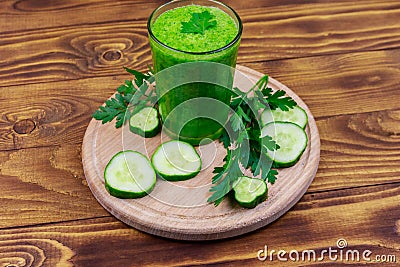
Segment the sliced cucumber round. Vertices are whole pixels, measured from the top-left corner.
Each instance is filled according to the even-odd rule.
[[[280,109],[273,110],[267,109],[265,109],[261,115],[261,119],[262,125],[265,125],[271,122],[276,122],[280,121],[283,122],[291,122],[296,124],[300,126],[301,128],[305,128],[308,122],[308,117],[304,109],[303,109],[297,105],[287,111],[283,111]]]
[[[261,135],[262,137],[267,135],[272,137],[280,147],[280,148],[274,151],[267,151],[268,155],[274,162],[274,167],[289,167],[294,165],[300,158],[304,151],[306,147],[308,142],[308,138],[306,133],[303,128],[302,128],[296,124],[289,122],[272,122],[264,126],[261,131]]]
[[[151,192],[155,185],[156,181],[156,174],[149,161],[145,156],[140,153],[135,151],[128,150],[126,151],[122,151],[114,155],[108,163],[104,171],[105,185],[108,192],[113,196],[120,198],[135,198],[142,197]]]
[[[152,163],[154,168],[159,175],[165,179],[171,181],[177,181],[186,180],[195,176],[200,172],[202,163],[200,157],[196,151],[193,146],[188,143],[181,141],[176,140],[172,140],[164,143],[159,146],[154,153],[152,157]]]
[[[241,206],[248,208],[252,208],[256,207],[260,203],[267,199],[267,185],[265,181],[261,179],[246,177],[248,176],[238,177],[238,180],[234,183],[233,187],[235,199]]]
[[[158,133],[160,129],[160,124],[158,116],[158,113],[156,109],[152,107],[145,107],[133,115],[132,115],[129,121],[130,129],[131,132],[138,134],[144,137],[153,137],[158,134]]]

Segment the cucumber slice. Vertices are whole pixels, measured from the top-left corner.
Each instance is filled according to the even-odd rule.
[[[304,151],[306,147],[308,142],[308,138],[306,133],[303,128],[302,128],[296,124],[289,122],[272,122],[264,126],[261,131],[261,137],[268,135],[272,137],[280,147],[277,151],[267,151],[269,157],[274,160],[274,167],[289,167],[294,165],[300,158]]]
[[[193,146],[188,143],[181,141],[176,140],[172,140],[164,143],[159,146],[154,153],[152,157],[152,163],[154,168],[159,175],[165,179],[171,181],[177,181],[186,180],[195,176],[200,172],[202,163],[200,157],[196,151]]]
[[[135,198],[142,197],[151,192],[155,185],[156,181],[156,174],[149,161],[145,156],[140,153],[135,151],[128,150],[126,151],[122,151],[114,155],[108,163],[104,171],[105,185],[108,192],[113,196],[120,198]]]
[[[156,109],[151,107],[145,107],[133,115],[132,115],[129,121],[130,129],[131,132],[138,134],[144,137],[153,137],[158,134],[160,127],[159,119],[158,117],[158,113]]]
[[[307,125],[308,121],[308,117],[306,113],[302,108],[297,105],[287,111],[283,111],[280,109],[273,110],[267,109],[265,109],[261,115],[261,119],[262,125],[265,125],[271,122],[276,122],[280,121],[285,122],[291,122],[296,124],[303,128]]]
[[[237,178],[238,179],[233,186],[234,193],[235,199],[241,206],[248,208],[252,208],[256,207],[259,203],[263,202],[267,197],[267,191],[268,193],[266,182],[263,180],[245,176]]]

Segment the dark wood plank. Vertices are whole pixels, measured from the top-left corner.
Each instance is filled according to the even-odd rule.
[[[321,158],[317,177],[310,187],[309,191],[319,191],[356,186],[360,186],[379,183],[389,183],[395,181],[399,181],[400,143],[400,109],[357,114],[350,116],[346,115],[326,118],[318,120],[317,124],[321,137]]]
[[[142,21],[127,24],[117,23],[107,25],[85,26],[75,26],[34,31],[27,33],[7,34],[3,35],[0,41],[0,80],[0,85],[23,84],[82,78],[85,77],[95,77],[121,74],[123,66],[128,66],[135,69],[144,70],[147,64],[152,62],[147,37],[146,24]],[[9,55],[13,55],[12,59]]]
[[[27,225],[55,221],[59,221],[101,216],[109,215],[97,202],[91,193],[84,177],[81,161],[80,150],[80,146],[67,144],[60,147],[46,147],[38,149],[19,150],[6,153],[0,153],[0,177],[2,192],[0,196],[1,216],[0,223],[0,227],[6,227],[22,225]]]
[[[102,23],[100,22],[133,21],[147,19],[155,8],[168,1],[162,0],[143,1],[139,0],[132,1],[122,0],[118,1],[96,0],[83,1],[77,0],[51,1],[19,0],[6,0],[0,2],[0,23],[0,32],[5,33],[22,31],[36,29],[51,28],[64,26]],[[20,20],[21,16],[24,16],[24,20]]]
[[[4,33],[38,29],[87,24],[94,24],[108,22],[144,20],[148,18],[152,11],[160,5],[167,2],[166,0],[157,0],[147,1],[137,0],[133,1],[129,0],[123,0],[111,2],[104,0],[91,0],[83,2],[78,0],[50,1],[20,0],[4,0],[0,2],[0,33]],[[243,12],[249,9],[264,8],[268,9],[268,13],[276,13],[280,10],[297,9],[307,9],[312,6],[329,9],[332,4],[330,0],[312,0],[308,1],[286,0],[269,0],[265,1],[255,0],[242,1],[228,0],[224,0],[223,2],[229,5],[241,14]],[[342,5],[354,5],[354,1],[350,0],[341,0],[336,2]],[[371,0],[361,0],[360,6],[378,2]],[[20,20],[22,15],[25,20]],[[385,2],[395,2],[395,0]]]
[[[400,43],[400,3],[365,0],[349,3],[322,3],[255,8],[241,11],[241,15],[245,26],[238,59],[240,63],[302,57],[316,55],[341,53],[355,51],[380,50],[399,47]],[[144,69],[147,63],[151,63],[151,56],[147,39],[146,19],[134,20],[129,19],[93,24],[87,24],[82,21],[79,25],[67,26],[57,26],[26,31],[3,33],[0,42],[0,82],[3,86],[99,76],[121,74],[121,66]],[[86,9],[85,5],[71,4],[71,10],[67,8],[63,9],[61,1],[56,1],[55,6],[59,5],[62,10],[70,12],[73,18],[88,18],[101,16],[101,12],[92,17],[88,13],[81,17],[71,11],[75,8]],[[5,24],[10,22],[19,25],[14,18],[7,19],[3,18]],[[119,14],[117,9],[123,7],[116,5],[115,14]],[[42,18],[51,18],[51,16],[44,16],[41,10]],[[62,21],[69,20],[66,16]]]
[[[242,62],[247,62],[291,58],[325,54],[334,54],[355,51],[377,50],[395,48],[399,47],[400,41],[399,31],[400,3],[385,1],[357,1],[342,3],[335,1],[322,4],[315,4],[304,1],[305,5],[279,6],[271,12],[270,8],[256,8],[248,11],[244,11],[242,16],[244,27],[243,40],[240,49],[239,57]]]
[[[27,86],[8,87],[0,89],[0,104],[2,108],[2,116],[0,119],[0,150],[42,146],[62,145],[68,143],[78,144],[82,142],[83,136],[92,114],[106,99],[114,93],[117,86],[126,79],[132,77],[129,74],[124,76],[100,78],[80,80],[73,83],[66,81],[66,82],[34,84]]]
[[[257,63],[249,63],[245,65],[262,72],[267,73],[287,85],[305,101],[317,119],[322,117],[380,111],[381,110],[396,110],[400,101],[400,82],[398,78],[400,74],[400,50],[390,50],[304,58]],[[23,86],[0,87],[0,103],[3,115],[0,119],[0,150],[6,150],[42,146],[61,145],[65,143],[81,144],[85,130],[93,112],[113,93],[116,87],[126,79],[130,78],[129,73],[117,76],[110,76],[49,83],[30,84]],[[341,118],[342,129],[344,133],[349,135],[349,144],[358,138],[358,133],[345,125],[349,122],[354,121],[354,115]],[[376,126],[380,127],[379,117],[382,113],[371,113],[371,117],[376,119]],[[333,130],[326,128],[321,134],[322,138]],[[325,127],[333,127],[334,120],[328,120],[330,124]],[[366,124],[362,129],[366,132],[371,132]],[[318,126],[323,128],[326,122],[320,121]],[[392,119],[390,123],[396,124],[396,120]],[[386,136],[386,132],[382,130],[381,135]]]
[[[337,249],[336,243],[339,238],[345,238],[349,246],[342,250],[345,254],[348,249],[363,251],[367,249],[372,251],[372,258],[379,254],[400,256],[400,242],[398,238],[400,231],[400,190],[399,183],[396,184],[305,195],[300,203],[276,222],[255,232],[232,239],[208,242],[180,242],[156,237],[139,232],[111,218],[104,218],[5,230],[0,231],[0,256],[3,263],[5,258],[14,263],[19,260],[34,261],[33,266],[39,266],[38,262],[43,262],[43,266],[54,266],[58,263],[62,266],[174,266],[206,264],[237,266],[284,266],[276,257],[272,261],[258,262],[256,253],[267,245],[270,251],[283,249],[288,252],[293,249],[300,251],[313,248],[319,256],[324,249]],[[318,263],[330,266],[343,266],[345,261],[333,263],[326,254],[323,262],[286,262],[285,266],[314,266]],[[355,267],[366,262],[349,262]],[[394,266],[394,263],[387,263],[387,266]]]

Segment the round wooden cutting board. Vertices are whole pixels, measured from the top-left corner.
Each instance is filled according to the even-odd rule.
[[[82,157],[84,171],[89,186],[93,194],[101,205],[117,218],[139,230],[164,237],[183,240],[208,240],[225,238],[240,235],[255,230],[272,222],[289,210],[304,194],[313,180],[318,167],[320,155],[320,140],[315,121],[310,111],[303,101],[291,90],[271,77],[268,84],[273,90],[283,89],[307,112],[309,120],[306,130],[309,140],[307,148],[298,163],[293,167],[279,170],[278,178],[275,184],[269,184],[268,199],[253,209],[242,208],[227,198],[217,207],[206,202],[211,184],[212,172],[215,166],[221,166],[226,152],[221,143],[217,141],[196,148],[202,157],[203,169],[195,178],[179,182],[169,182],[158,178],[157,183],[151,194],[139,199],[119,199],[112,196],[105,190],[103,174],[106,165],[113,155],[122,150],[136,150],[150,158],[156,147],[168,138],[160,134],[155,137],[146,139],[129,132],[128,125],[117,130],[114,123],[103,124],[93,119],[88,126],[83,142]],[[243,88],[249,80],[256,82],[263,74],[242,66],[237,66],[234,85]]]

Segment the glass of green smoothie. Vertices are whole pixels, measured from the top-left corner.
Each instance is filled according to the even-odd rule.
[[[170,137],[188,142],[195,145],[199,144],[204,139],[217,139],[223,131],[224,124],[228,117],[233,79],[238,49],[242,32],[242,24],[240,18],[234,10],[226,5],[217,1],[207,0],[178,0],[162,5],[153,12],[148,21],[148,28],[149,38],[152,54],[153,66],[156,77],[156,86],[158,98],[158,107],[163,123],[163,129]],[[157,74],[174,66],[195,62],[201,63],[210,62],[226,66],[225,71],[220,68],[215,68],[211,65],[198,64],[198,68],[192,66],[173,69],[173,74],[156,76]],[[194,77],[192,81],[172,87],[170,79],[178,76]],[[219,81],[215,83],[206,82],[200,77],[206,77],[211,75],[218,76]],[[190,101],[194,99],[208,99],[217,101],[224,105],[214,105],[212,101]],[[204,110],[213,116],[201,116]]]

